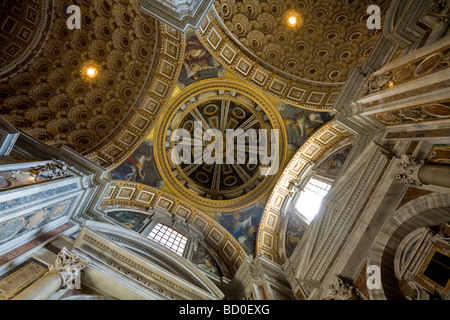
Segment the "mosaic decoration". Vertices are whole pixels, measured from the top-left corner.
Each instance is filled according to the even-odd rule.
[[[285,249],[286,257],[290,257],[300,242],[303,235],[307,228],[301,223],[300,219],[292,215],[289,219],[286,229],[285,238]]]
[[[257,234],[263,211],[263,205],[260,201],[244,209],[230,213],[225,213],[219,214],[218,222],[239,242],[248,255],[254,255],[256,243]]]
[[[325,160],[316,167],[316,172],[325,176],[332,177],[336,177],[341,168],[345,162],[349,154],[352,149],[352,146],[345,146],[326,158]]]
[[[139,146],[126,160],[111,172],[111,179],[131,181],[145,184],[157,188],[161,189],[165,184],[158,170],[155,159],[153,141],[152,139],[145,139]]]
[[[64,186],[33,194],[10,200],[2,202],[0,202],[0,212],[5,210],[14,208],[18,206],[25,205],[25,204],[49,198],[55,195],[61,194],[78,188],[76,183]]]
[[[288,149],[290,150],[297,151],[306,140],[319,128],[332,119],[332,115],[328,112],[319,112],[303,109],[283,103],[278,103],[277,107],[283,119],[286,129],[288,140]]]
[[[32,212],[24,216],[13,219],[0,224],[0,244],[13,239],[19,236],[44,225],[52,221],[68,214],[72,205],[76,198],[76,197],[62,201],[58,203]]]
[[[225,68],[215,59],[212,56],[203,45],[193,31],[190,30],[185,36],[186,38],[186,44],[182,66],[178,80],[178,87],[182,89],[196,82],[212,78],[221,78],[225,76]]]
[[[148,215],[141,213],[133,211],[110,211],[112,212],[107,212],[107,216],[113,219],[123,226],[134,231],[139,232],[144,225],[144,221],[148,216]]]

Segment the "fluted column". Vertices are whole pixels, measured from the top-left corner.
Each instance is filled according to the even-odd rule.
[[[84,269],[89,262],[88,260],[80,259],[77,254],[72,254],[64,247],[58,255],[54,265],[49,266],[49,271],[41,278],[19,294],[12,300],[46,300],[59,290],[65,287],[71,288],[75,288],[76,284],[79,283],[79,279],[81,270]]]
[[[426,164],[422,161],[417,162],[410,155],[403,154],[401,157],[401,162],[398,167],[398,171],[394,177],[401,182],[410,186],[414,186],[431,185],[450,188],[450,166],[444,165],[434,165]]]

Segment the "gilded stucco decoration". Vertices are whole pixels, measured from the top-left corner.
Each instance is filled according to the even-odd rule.
[[[448,80],[450,72],[449,65],[450,42],[448,40],[443,42],[444,48],[422,49],[414,59],[401,58],[387,65],[373,74],[367,85],[365,94],[359,101],[360,108],[370,117],[385,126],[392,126],[408,124],[416,124],[447,120],[450,116],[450,106],[448,95],[438,93],[448,91],[450,84]],[[421,98],[410,99],[413,95]]]
[[[81,16],[81,29],[70,30],[67,26],[67,7],[72,4],[68,1],[56,1],[44,14],[53,13],[50,30],[41,50],[35,56],[33,62],[10,77],[0,82],[0,114],[18,128],[55,147],[67,146],[107,168],[118,164],[150,130],[162,105],[172,89],[172,82],[178,77],[182,38],[178,32],[141,13],[136,0],[121,2],[95,0],[90,3],[80,2]],[[85,75],[86,66],[92,66],[97,74],[92,78]],[[33,2],[28,5],[15,4],[28,15]]]
[[[369,30],[366,24],[368,7],[374,1],[356,1],[352,0],[332,1],[279,1],[275,0],[265,1],[250,0],[242,1],[223,0],[215,2],[215,6],[209,13],[197,32],[201,40],[211,53],[217,59],[236,75],[277,98],[291,104],[312,110],[330,110],[350,72],[353,68],[359,66],[367,59],[379,36],[379,31]],[[297,27],[290,27],[286,22],[286,16],[293,11],[299,18]],[[384,13],[390,1],[377,1]]]

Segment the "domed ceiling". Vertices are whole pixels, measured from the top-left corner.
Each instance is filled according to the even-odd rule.
[[[247,138],[252,142],[258,142],[257,130],[261,129],[262,117],[250,109],[239,103],[223,98],[219,99],[214,99],[204,102],[181,115],[178,123],[171,123],[170,125],[174,130],[185,129],[195,138],[195,123],[203,124],[202,119],[208,128],[220,130],[222,138],[218,143],[217,149],[214,141],[210,143],[199,140],[198,142],[201,146],[200,153],[202,157],[208,153],[208,146],[211,146],[210,155],[219,161],[210,164],[202,162],[196,164],[195,153],[195,143],[189,146],[191,160],[173,167],[179,168],[180,180],[188,182],[197,192],[207,194],[213,199],[233,198],[242,195],[245,189],[251,190],[254,186],[258,177],[256,173],[261,165],[259,158],[254,158],[255,163],[250,163],[250,154],[249,145],[235,146],[233,141],[226,136],[226,130],[233,130],[245,126],[256,134]],[[237,154],[240,150],[242,152],[244,166],[238,164]],[[233,155],[226,153],[232,148],[236,149]],[[227,156],[233,156],[231,163],[227,163]],[[198,126],[201,135],[204,136],[202,126]]]
[[[380,6],[383,17],[391,0],[381,0],[377,1],[367,0],[358,1],[354,0],[294,0],[246,0],[242,1],[226,0],[216,0],[215,6],[203,23],[198,33],[202,41],[212,54],[238,76],[248,81],[272,95],[294,105],[315,110],[330,110],[343,84],[348,77],[350,71],[367,59],[382,30],[370,30],[367,26],[368,13],[367,8],[373,4]],[[293,24],[289,24],[289,18],[294,18]]]
[[[383,16],[391,0],[288,0],[217,0],[196,32],[188,31],[185,35],[141,12],[139,0],[114,1],[110,0],[77,1],[73,3],[69,0],[21,1],[0,1],[2,24],[0,32],[0,115],[26,132],[55,147],[68,146],[111,171],[111,178],[124,182],[135,181],[177,196],[191,205],[204,211],[236,237],[248,253],[254,253],[257,232],[263,215],[266,206],[288,161],[316,133],[333,119],[331,110],[350,71],[365,61],[381,32],[367,29],[367,7],[372,4],[380,5]],[[202,132],[214,128],[223,134],[228,129],[279,130],[278,168],[274,175],[261,174],[266,164],[250,161],[251,145],[234,145],[225,137],[214,142],[226,148],[232,144],[236,151],[228,164],[226,152],[216,154],[224,163],[197,163],[191,155],[191,163],[174,163],[169,154],[176,142],[169,140],[173,131],[184,128],[189,134],[195,134],[195,121],[202,124]],[[66,8],[74,3],[81,7],[81,30],[68,30]],[[201,152],[205,152],[212,141],[201,141]],[[296,25],[289,26],[287,18],[296,16]],[[318,153],[317,144],[310,143],[309,151]],[[259,135],[249,135],[245,141],[259,140]],[[240,228],[243,224],[250,225],[249,229]],[[242,160],[236,153],[243,150]],[[335,131],[330,136],[341,137]]]
[[[17,44],[17,58],[26,53],[35,55],[33,62],[14,72],[7,72],[8,77],[0,82],[0,114],[17,127],[49,144],[59,147],[65,145],[83,154],[88,154],[106,143],[111,133],[126,122],[127,114],[136,108],[136,101],[142,98],[142,91],[148,84],[153,62],[158,52],[159,23],[155,19],[141,16],[137,1],[121,1],[117,2],[96,0],[91,2],[85,1],[80,2],[81,14],[81,29],[70,30],[67,26],[67,7],[73,3],[59,1],[13,1],[3,2],[2,21],[7,21],[1,32],[1,38],[9,37],[8,47],[2,50],[7,53],[10,47]],[[41,31],[51,19],[51,29],[46,33]],[[95,75],[91,77],[85,73],[88,67],[95,71]],[[0,61],[1,69],[12,69]],[[24,60],[18,58],[11,63],[17,65],[17,60]],[[38,51],[37,39],[42,48]]]
[[[155,150],[156,164],[165,183],[178,195],[193,202],[197,207],[212,211],[217,210],[230,211],[255,202],[271,188],[281,172],[286,152],[286,136],[282,119],[270,100],[239,81],[228,79],[211,79],[207,81],[201,81],[188,87],[176,96],[169,104],[160,120],[160,124],[155,130]]]
[[[350,70],[367,57],[377,38],[376,32],[369,32],[366,23],[368,16],[367,11],[368,5],[375,4],[381,5],[389,1],[353,0],[343,0],[339,1],[321,0],[312,1],[304,0],[277,1],[271,0],[267,1],[249,0],[240,1],[224,0],[217,0],[214,5],[224,24],[241,48],[254,55],[267,67],[280,74],[294,79],[298,78],[319,82],[339,83],[345,81]],[[288,19],[291,15],[296,16],[295,26],[289,24]]]

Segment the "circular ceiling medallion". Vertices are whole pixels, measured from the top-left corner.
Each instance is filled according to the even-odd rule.
[[[195,206],[203,210],[216,211],[233,211],[255,202],[271,189],[281,173],[286,154],[286,134],[282,119],[274,105],[263,95],[241,82],[229,79],[210,79],[195,84],[185,89],[169,103],[155,132],[155,155],[158,168],[165,182],[173,192],[189,201]]]
[[[450,107],[443,104],[432,104],[423,107],[423,111],[429,115],[434,117],[445,118],[450,116]]]

